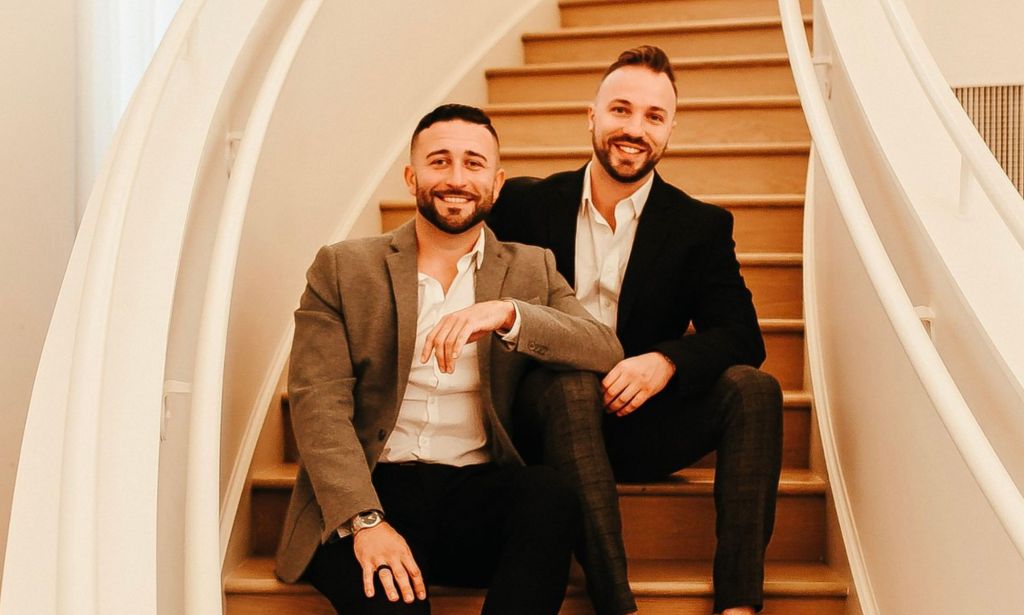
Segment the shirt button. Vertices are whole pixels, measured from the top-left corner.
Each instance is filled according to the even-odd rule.
[[[430,380],[430,384],[435,387],[439,385],[439,381],[437,377],[432,377]]]

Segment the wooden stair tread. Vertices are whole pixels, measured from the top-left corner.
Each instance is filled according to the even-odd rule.
[[[637,597],[656,596],[704,596],[712,594],[710,561],[676,560],[640,560],[629,560],[630,584]],[[848,586],[833,569],[824,563],[802,562],[774,562],[768,561],[765,572],[765,592],[767,596],[847,596]],[[250,557],[242,562],[225,580],[225,592],[229,594],[315,594],[316,590],[306,583],[286,584],[277,579],[274,573],[274,559],[269,557]],[[483,594],[480,590],[435,586],[432,590],[433,595]],[[583,593],[582,579],[574,578],[567,594],[576,595]]]
[[[736,67],[789,65],[788,55],[784,53],[766,53],[764,54],[753,54],[713,56],[706,56],[695,58],[675,58],[670,60],[674,70],[683,71],[690,69],[713,67]],[[485,71],[486,77],[520,76],[604,72],[608,65],[608,61],[574,61],[572,62],[556,62],[492,68]]]
[[[714,468],[686,468],[674,474],[666,480],[647,483],[619,483],[618,488],[619,495],[655,495],[678,496],[710,494],[713,486]],[[826,482],[811,470],[783,468],[778,491],[780,495],[824,495],[826,488]],[[290,489],[294,484],[298,463],[283,462],[254,470],[252,480],[253,488],[264,489]]]
[[[810,392],[802,391],[783,391],[783,403],[785,408],[809,408],[813,400],[813,396]],[[280,397],[282,403],[286,408],[289,402],[287,391],[281,391]]]
[[[800,194],[720,194],[716,195],[693,195],[696,199],[721,206],[733,208],[748,207],[802,207],[804,203],[804,195]],[[414,200],[382,200],[379,206],[381,210],[386,211],[413,210],[415,206]]]
[[[729,143],[682,145],[670,145],[666,149],[663,157],[738,155],[808,154],[810,150],[810,142],[788,142],[756,143]],[[505,158],[540,158],[563,157],[590,157],[594,150],[589,146],[545,146],[543,147],[501,147],[501,156]]]
[[[802,332],[804,329],[804,320],[795,318],[774,318],[770,319],[758,319],[762,332],[768,333],[773,332]]]
[[[761,95],[756,96],[707,97],[701,98],[685,98],[677,100],[677,108],[682,111],[689,110],[718,109],[801,108],[799,96],[777,95]],[[490,104],[483,107],[484,111],[491,115],[505,114],[510,115],[522,115],[552,113],[586,113],[590,103],[586,101],[558,101],[556,102],[531,102]]]
[[[551,31],[526,33],[521,37],[524,43],[531,42],[586,38],[610,37],[628,35],[680,34],[693,32],[738,30],[768,28],[781,28],[781,19],[777,17],[754,17],[752,18],[738,18],[691,20],[657,24],[632,24],[608,26],[584,26],[556,29]],[[805,25],[812,23],[812,17],[804,14],[803,21]]]

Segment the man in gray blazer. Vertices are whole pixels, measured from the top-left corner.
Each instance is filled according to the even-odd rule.
[[[295,314],[296,326],[289,376],[292,419],[301,461],[278,553],[277,574],[288,583],[305,576],[342,613],[429,613],[426,588],[432,583],[489,587],[483,613],[556,614],[564,597],[571,549],[578,533],[579,503],[570,486],[550,467],[525,467],[511,439],[511,409],[519,380],[527,368],[538,363],[555,368],[606,372],[623,357],[614,333],[589,315],[557,270],[550,250],[498,242],[483,222],[502,186],[497,137],[485,113],[471,107],[445,104],[424,117],[414,132],[405,181],[418,202],[415,219],[386,236],[340,242],[321,249],[307,274],[308,284]]]

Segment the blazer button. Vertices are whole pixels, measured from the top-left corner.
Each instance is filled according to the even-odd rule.
[[[385,430],[381,429],[378,434],[378,437],[379,441],[384,441],[387,435]]]

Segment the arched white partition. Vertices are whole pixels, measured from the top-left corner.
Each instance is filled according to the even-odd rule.
[[[805,298],[810,370],[829,475],[861,605],[866,613],[1014,611],[1024,600],[1024,513],[1022,449],[1024,413],[1020,327],[1014,322],[1024,305],[1019,272],[1024,268],[1024,254],[1013,230],[1015,222],[995,201],[1007,194],[1002,188],[980,191],[972,178],[983,176],[982,185],[1005,187],[1008,181],[991,157],[961,162],[978,150],[963,147],[971,139],[946,132],[970,126],[965,120],[941,120],[937,87],[926,87],[927,71],[913,65],[928,54],[906,31],[913,26],[899,20],[899,0],[821,1],[815,8],[815,50],[820,78],[813,78],[793,2],[781,0],[795,73],[816,148],[808,188],[805,227]]]

